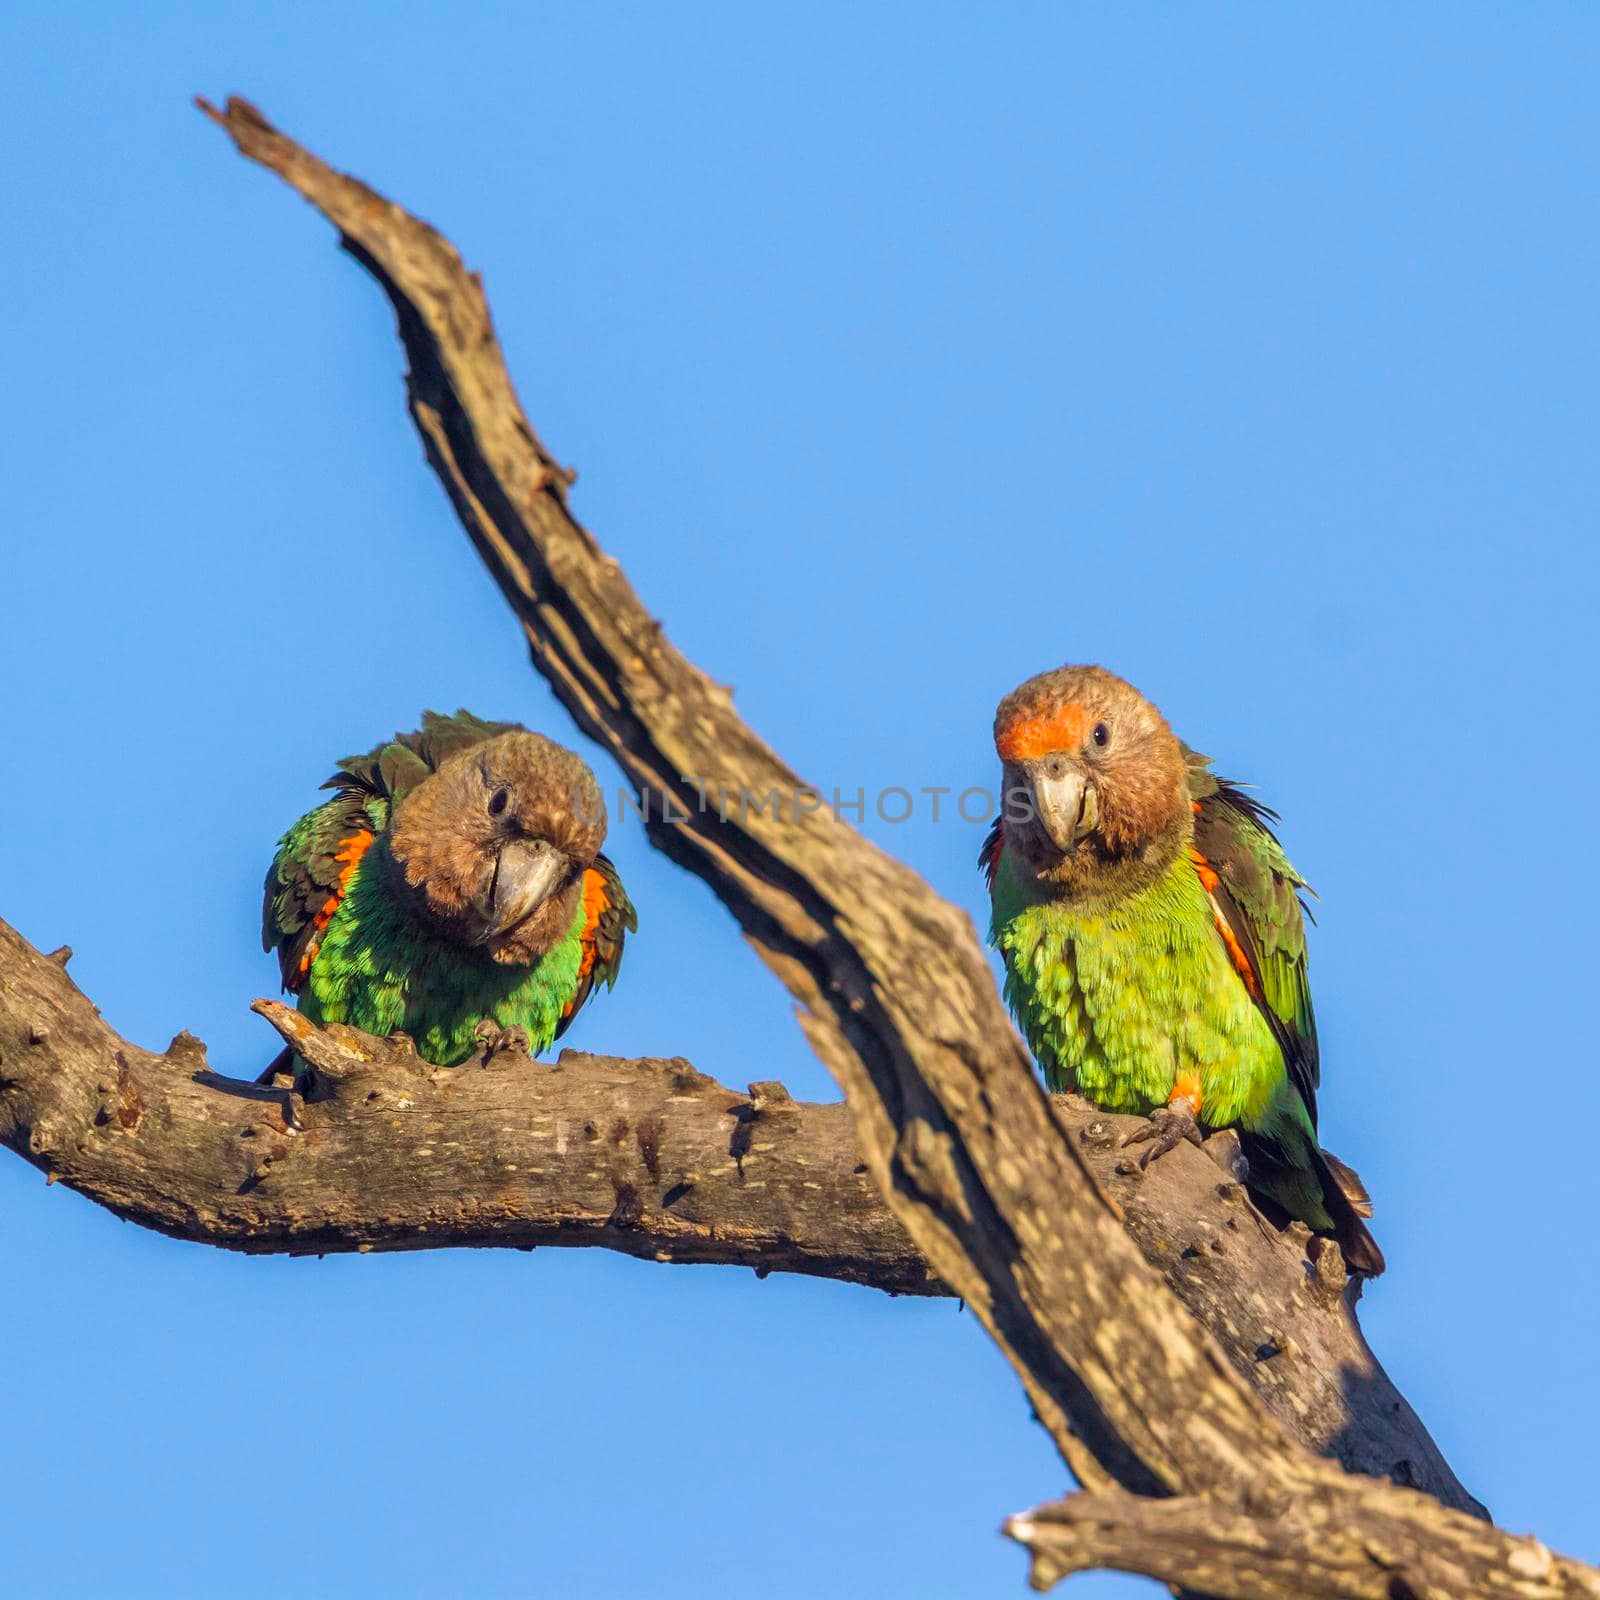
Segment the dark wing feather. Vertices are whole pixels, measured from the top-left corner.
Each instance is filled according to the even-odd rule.
[[[266,878],[263,917],[263,947],[277,950],[285,989],[296,990],[303,984],[319,935],[367,844],[387,826],[392,805],[434,772],[449,755],[521,725],[485,721],[462,709],[452,717],[426,711],[420,731],[398,734],[363,755],[344,758],[323,788],[336,791],[334,797],[300,819],[284,836]]]
[[[1195,806],[1195,846],[1217,880],[1206,880],[1214,904],[1254,974],[1253,996],[1282,1048],[1290,1078],[1303,1099],[1315,1125],[1320,1066],[1316,1026],[1308,977],[1304,911],[1299,894],[1310,889],[1290,862],[1270,826],[1277,815],[1234,784],[1211,773],[1206,758],[1186,749],[1191,797]]]
[[[326,909],[330,901],[337,903],[348,877],[347,868],[359,857],[375,831],[365,795],[348,789],[300,819],[283,838],[266,876],[263,915],[263,948],[277,950],[284,988],[293,991],[301,987],[313,956],[318,935],[328,919]]]
[[[577,986],[554,1032],[559,1039],[600,982],[609,988],[613,986],[620,970],[626,933],[637,930],[637,915],[613,863],[605,856],[600,854],[585,875],[584,887],[585,925],[582,935],[583,955]]]
[[[1005,845],[1002,813],[994,819],[978,856],[978,863],[984,871],[989,889],[993,891],[1000,861]]]
[[[1277,815],[1234,784],[1210,774],[1205,758],[1187,750],[1190,795],[1194,804],[1197,865],[1217,913],[1250,970],[1252,995],[1278,1040],[1291,1081],[1304,1102],[1314,1133],[1320,1068],[1316,1028],[1308,980],[1304,908],[1298,896],[1309,888],[1292,865],[1270,827]],[[1365,1221],[1372,1213],[1371,1201],[1355,1172],[1310,1141],[1308,1151],[1287,1150],[1277,1138],[1240,1129],[1254,1183],[1271,1195],[1274,1168],[1289,1180],[1309,1159],[1346,1263],[1352,1271],[1375,1277],[1385,1270],[1384,1258]]]

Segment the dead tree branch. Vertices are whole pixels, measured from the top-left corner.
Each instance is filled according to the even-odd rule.
[[[1332,1483],[1323,1469],[1311,1477],[1257,1477],[1232,1497],[1143,1498],[1115,1491],[1074,1496],[1008,1522],[1006,1531],[1030,1549],[1034,1587],[1044,1589],[1074,1572],[1106,1567],[1148,1575],[1188,1592],[1231,1596],[1239,1600],[1466,1600],[1590,1600],[1600,1593],[1600,1572],[1554,1555],[1534,1538],[1515,1538],[1418,1495],[1402,1493],[1382,1483],[1346,1475]]]
[[[803,786],[734,714],[729,696],[674,651],[620,573],[567,511],[567,482],[522,415],[494,337],[481,286],[439,234],[278,134],[251,106],[236,100],[216,116],[245,154],[278,172],[327,216],[393,300],[410,362],[410,403],[432,465],[523,624],[537,664],[578,721],[662,807],[650,824],[651,839],[713,887],[802,1006],[808,1037],[846,1087],[865,1161],[896,1216],[940,1279],[967,1300],[1014,1364],[1043,1420],[1091,1495],[1011,1524],[1036,1553],[1035,1580],[1047,1581],[1079,1560],[1116,1561],[1120,1506],[1171,1508],[1175,1542],[1137,1568],[1236,1595],[1597,1594],[1600,1577],[1413,1491],[1349,1473],[1311,1453],[1147,1263],[1124,1226],[1123,1210],[1051,1107],[999,1005],[983,954],[965,915],[824,810],[719,814],[694,804],[707,787],[792,794]],[[1229,1538],[1206,1540],[1188,1506],[1200,1500]],[[1472,1504],[1447,1471],[1428,1486],[1454,1505]],[[108,1117],[138,1116],[125,1098],[108,1099]],[[1194,1217],[1168,1219],[1193,1249]],[[1066,1534],[1077,1506],[1095,1532]]]
[[[216,1075],[199,1040],[182,1033],[159,1055],[120,1039],[58,964],[0,921],[0,1139],[46,1173],[136,1223],[179,1238],[255,1253],[321,1253],[476,1245],[600,1245],[647,1259],[734,1264],[841,1279],[900,1293],[945,1294],[883,1204],[857,1153],[847,1106],[797,1104],[774,1082],[736,1094],[681,1060],[617,1060],[566,1052],[552,1065],[435,1070],[398,1045],[334,1026],[323,1033],[287,1007],[263,1000],[256,1007],[316,1068],[308,1096]]]
[[[115,1034],[62,968],[0,922],[0,1139],[46,1173],[129,1220],[178,1238],[249,1252],[298,1254],[466,1246],[602,1246],[652,1260],[730,1264],[833,1278],[897,1293],[948,1295],[887,1207],[861,1159],[848,1106],[797,1103],[772,1081],[737,1094],[680,1060],[617,1060],[565,1051],[553,1067],[433,1070],[401,1047],[341,1028],[318,1031],[294,1010],[263,1000],[256,1007],[317,1069],[310,1098],[215,1074],[198,1039],[183,1033],[161,1055],[141,1049]],[[1057,1117],[1124,1214],[1130,1234],[1277,1414],[1314,1448],[1358,1469],[1448,1489],[1453,1480],[1427,1433],[1366,1348],[1332,1256],[1308,1272],[1304,1233],[1278,1234],[1259,1225],[1242,1191],[1203,1155],[1186,1146],[1145,1175],[1123,1158],[1119,1141],[1133,1119],[1106,1117],[1079,1099],[1054,1100]]]

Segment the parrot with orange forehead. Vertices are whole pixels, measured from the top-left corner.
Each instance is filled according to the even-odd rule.
[[[626,932],[637,928],[636,914],[614,866],[600,851],[606,832],[605,805],[594,775],[577,754],[515,724],[487,722],[461,710],[453,718],[426,711],[422,727],[343,761],[325,786],[334,796],[301,818],[282,838],[265,883],[263,944],[278,954],[283,983],[312,1021],[344,1023],[376,1035],[407,1033],[423,1059],[442,1066],[458,1065],[487,1045],[489,1053],[538,1054],[564,1032],[596,987],[616,982]]]
[[[1125,681],[1097,666],[1068,666],[1033,677],[1000,702],[994,725],[1006,801],[981,853],[992,899],[991,938],[1005,961],[1005,995],[1053,1092],[1075,1091],[1103,1109],[1148,1117],[1131,1139],[1153,1142],[1146,1161],[1207,1130],[1235,1127],[1248,1163],[1250,1189],[1314,1230],[1337,1238],[1350,1271],[1376,1277],[1385,1261],[1365,1223],[1372,1206],[1356,1174],[1319,1146],[1316,1107],[1319,1059],[1299,890],[1307,888],[1268,825],[1278,818],[1176,738],[1159,711]]]

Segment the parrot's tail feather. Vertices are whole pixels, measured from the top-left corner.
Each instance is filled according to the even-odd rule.
[[[1371,1277],[1379,1276],[1386,1267],[1384,1256],[1363,1219],[1371,1216],[1373,1207],[1369,1196],[1355,1171],[1325,1151],[1319,1151],[1317,1164],[1323,1190],[1324,1203],[1335,1224],[1335,1233],[1348,1270]]]
[[[1375,1278],[1386,1270],[1386,1262],[1382,1252],[1365,1224],[1356,1218],[1342,1219],[1337,1238],[1348,1270]]]
[[[1338,1158],[1325,1150],[1321,1153],[1336,1183],[1354,1211],[1362,1218],[1370,1218],[1373,1214],[1373,1205],[1369,1194],[1357,1173]]]

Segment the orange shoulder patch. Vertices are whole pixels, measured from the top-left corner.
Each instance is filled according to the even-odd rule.
[[[1240,975],[1251,998],[1259,1001],[1261,996],[1256,974],[1247,954],[1241,945],[1222,912],[1214,906],[1213,911],[1215,925],[1224,942],[1233,965]]]
[[[1219,876],[1203,853],[1191,845],[1189,854],[1203,888],[1211,902],[1214,922],[1228,952],[1231,962],[1241,977],[1252,999],[1259,1001],[1261,997],[1257,976],[1248,956],[1214,896],[1221,883]]]
[[[320,947],[320,936],[340,905],[356,868],[376,836],[370,831],[363,829],[339,841],[333,859],[341,865],[334,891],[312,919],[312,937],[300,959],[297,976],[301,981],[307,975]]]
[[[583,883],[584,923],[580,933],[581,950],[577,990],[563,1009],[563,1016],[571,1015],[592,972],[597,954],[594,937],[601,917],[610,906],[605,875],[597,869],[591,867],[585,871]]]

